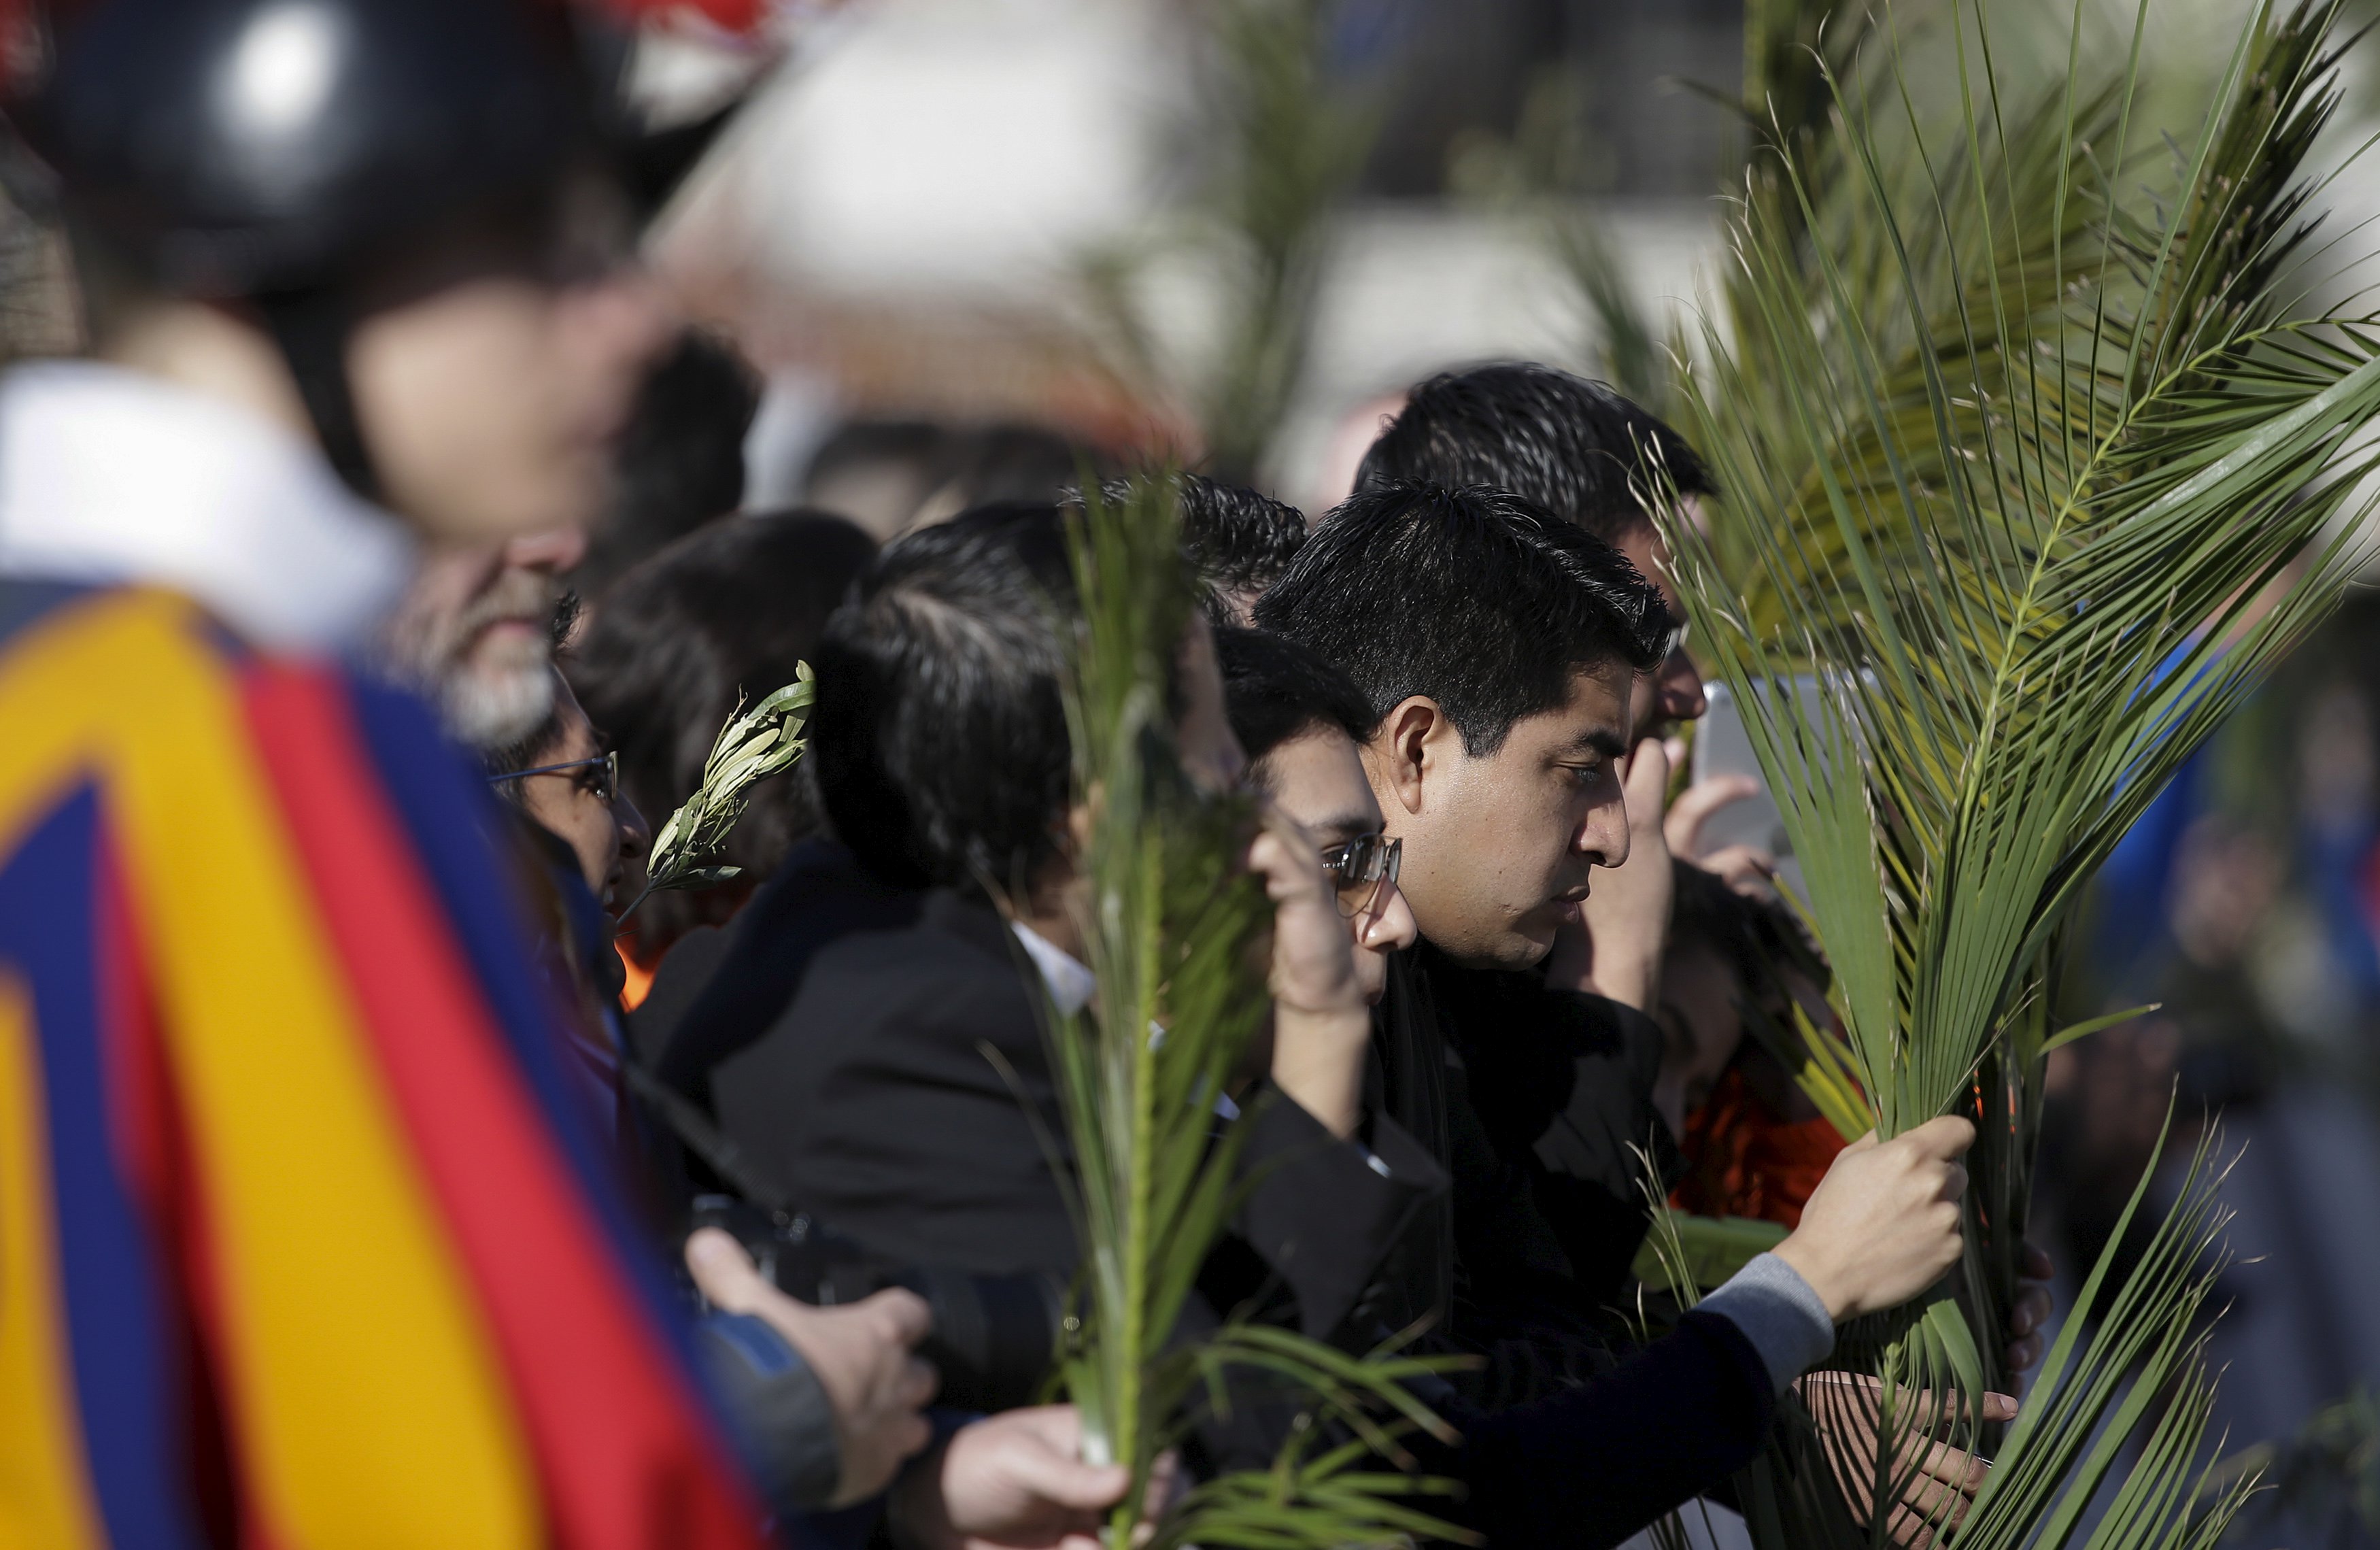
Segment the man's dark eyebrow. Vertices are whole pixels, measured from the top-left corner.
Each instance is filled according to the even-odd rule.
[[[1573,741],[1572,748],[1585,751],[1591,751],[1614,760],[1621,758],[1628,751],[1628,745],[1623,735],[1604,727],[1597,727],[1583,733]]]

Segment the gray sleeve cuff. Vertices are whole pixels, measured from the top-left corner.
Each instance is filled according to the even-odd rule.
[[[1764,1252],[1752,1259],[1738,1274],[1698,1303],[1699,1310],[1719,1313],[1736,1325],[1760,1357],[1778,1393],[1832,1352],[1835,1328],[1823,1301],[1802,1276],[1774,1253]]]

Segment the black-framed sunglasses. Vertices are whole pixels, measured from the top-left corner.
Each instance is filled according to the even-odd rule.
[[[1337,894],[1341,914],[1349,920],[1374,909],[1386,885],[1396,882],[1401,863],[1402,840],[1373,832],[1321,849],[1320,859]]]
[[[593,767],[601,767],[601,775],[594,788],[595,795],[607,803],[614,800],[618,788],[618,757],[616,751],[589,758],[488,775],[488,783],[492,786],[537,775],[565,774]]]

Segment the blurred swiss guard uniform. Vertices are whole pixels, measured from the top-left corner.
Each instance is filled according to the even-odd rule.
[[[344,665],[408,577],[414,539],[380,503],[346,380],[352,265],[394,242],[557,182],[592,142],[573,25],[560,4],[472,0],[91,0],[13,40],[34,70],[10,100],[19,184],[45,183],[79,243],[89,235],[157,294],[226,306],[273,339],[317,433],[312,441],[230,400],[98,361],[27,365],[0,379],[0,1544],[32,1546],[701,1546],[759,1544],[762,1515],[689,1363],[670,1287],[625,1210],[526,956],[483,787],[419,702]]]

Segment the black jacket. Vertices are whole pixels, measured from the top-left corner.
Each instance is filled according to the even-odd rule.
[[[1466,1095],[1498,1168],[1517,1173],[1553,1242],[1528,1264],[1558,1269],[1587,1304],[1600,1308],[1621,1299],[1631,1280],[1630,1267],[1650,1224],[1646,1195],[1648,1164],[1664,1194],[1682,1168],[1682,1158],[1650,1099],[1664,1047],[1659,1025],[1635,1009],[1600,996],[1551,989],[1538,972],[1464,970],[1425,943],[1414,949],[1415,982],[1462,1072]],[[1477,1274],[1498,1268],[1497,1246],[1466,1233],[1460,1255]]]
[[[816,840],[800,847],[741,916],[717,966],[672,1033],[659,1065],[661,1079],[714,1112],[722,1129],[785,1195],[824,1223],[889,1258],[982,1273],[1043,1272],[1070,1276],[1078,1257],[1074,1229],[1050,1161],[1064,1139],[1027,963],[1007,924],[987,903],[949,892],[892,889],[872,880],[839,845]],[[1243,1288],[1253,1295],[1269,1275],[1287,1290],[1297,1325],[1321,1338],[1338,1331],[1418,1205],[1443,1189],[1444,1178],[1427,1151],[1390,1122],[1372,1126],[1366,1150],[1341,1141],[1279,1094],[1258,1105],[1244,1158],[1257,1181],[1236,1226],[1261,1269]]]
[[[799,848],[724,941],[688,939],[664,966],[649,1006],[687,1002],[661,1062],[663,1078],[715,1109],[725,1130],[805,1209],[878,1249],[990,1270],[1073,1267],[1073,1230],[1019,1092],[1058,1134],[1039,1029],[1007,926],[986,907],[944,894],[901,893],[870,883],[838,848],[816,843]],[[1463,1349],[1451,1299],[1509,1321],[1507,1264],[1561,1282],[1562,1237],[1537,1204],[1528,1170],[1510,1164],[1470,1099],[1464,1066],[1441,1034],[1439,1011],[1401,960],[1377,1027],[1368,1086],[1372,1147],[1390,1167],[1389,1179],[1287,1102],[1272,1104],[1250,1158],[1280,1157],[1242,1221],[1245,1246],[1293,1288],[1299,1324],[1358,1346],[1425,1315],[1438,1321],[1430,1347]],[[1687,1313],[1675,1332],[1633,1355],[1618,1355],[1573,1329],[1520,1321],[1530,1361],[1572,1365],[1536,1388],[1544,1397],[1491,1410],[1455,1389],[1429,1396],[1463,1433],[1456,1446],[1416,1446],[1424,1469],[1464,1480],[1470,1490],[1451,1514],[1487,1534],[1496,1550],[1597,1550],[1748,1464],[1771,1418],[1774,1392],[1759,1356],[1732,1323],[1713,1313]],[[1459,1237],[1489,1270],[1480,1304],[1455,1251]],[[690,1002],[685,982],[704,958],[719,961]],[[1457,1178],[1454,1199],[1437,1189],[1433,1157]],[[1016,1071],[1014,1090],[982,1052],[997,1049]]]
[[[1658,1025],[1609,1001],[1548,990],[1537,976],[1463,971],[1425,946],[1398,956],[1376,1024],[1370,1088],[1385,1109],[1429,1141],[1454,1178],[1446,1204],[1403,1242],[1363,1310],[1390,1324],[1429,1308],[1439,1317],[1423,1349],[1471,1355],[1482,1365],[1435,1399],[1464,1434],[1456,1450],[1423,1449],[1425,1465],[1464,1480],[1471,1489],[1453,1514],[1498,1547],[1616,1545],[1663,1512],[1719,1487],[1754,1458],[1774,1413],[1774,1385],[1757,1352],[1729,1319],[1689,1311],[1670,1334],[1633,1349],[1600,1312],[1641,1239],[1647,1221],[1629,1141],[1659,1145],[1649,1094],[1659,1055]],[[1581,1264],[1601,1278],[1591,1287],[1577,1276]]]

